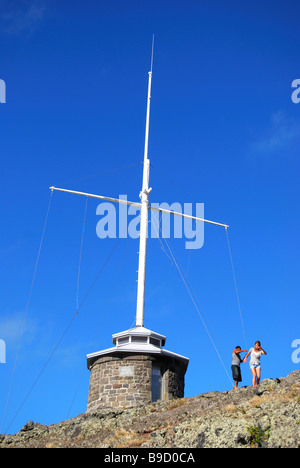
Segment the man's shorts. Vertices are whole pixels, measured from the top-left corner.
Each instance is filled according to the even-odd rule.
[[[241,372],[240,367],[236,365],[232,365],[231,367],[233,380],[235,381],[242,382]]]

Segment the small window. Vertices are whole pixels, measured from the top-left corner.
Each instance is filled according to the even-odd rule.
[[[125,344],[129,342],[129,337],[125,337],[123,338],[119,338],[118,341],[118,345],[120,345]]]
[[[133,336],[132,335],[131,340],[132,342],[141,343],[147,343],[147,337]]]
[[[160,347],[160,340],[156,339],[157,338],[150,337],[150,344]]]
[[[155,402],[163,399],[163,379],[162,372],[161,368],[153,366],[152,369],[152,389],[151,387],[152,393],[152,402]]]

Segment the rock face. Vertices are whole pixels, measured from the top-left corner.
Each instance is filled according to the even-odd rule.
[[[98,410],[92,413],[86,413],[55,425],[46,426],[30,421],[16,435],[0,435],[0,448],[148,448],[292,448],[300,448],[300,371],[295,371],[285,378],[263,380],[257,388],[243,387],[235,391],[205,393],[192,398],[185,398],[164,402],[152,403],[135,408]]]

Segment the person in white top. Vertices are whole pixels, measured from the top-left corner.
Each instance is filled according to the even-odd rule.
[[[255,348],[251,348],[244,358],[244,362],[247,362],[247,359],[249,355],[251,355],[250,362],[250,369],[252,373],[253,379],[252,378],[253,387],[255,387],[259,384],[261,376],[261,368],[260,361],[261,355],[267,355],[267,353],[261,346],[261,345],[260,341],[256,341],[254,347]]]

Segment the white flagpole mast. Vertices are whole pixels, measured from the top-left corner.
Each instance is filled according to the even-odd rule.
[[[149,128],[150,114],[151,89],[154,45],[154,36],[153,34],[151,65],[151,71],[149,72],[146,122],[144,155],[143,172],[143,181],[142,190],[140,194],[141,203],[134,202],[82,192],[60,188],[52,186],[50,190],[65,192],[112,202],[140,207],[141,211],[140,230],[139,262],[138,271],[137,303],[136,314],[136,327],[144,327],[145,286],[146,264],[147,243],[148,229],[148,214],[149,210],[152,210],[167,214],[179,216],[224,227],[226,230],[229,226],[227,225],[185,214],[172,211],[160,208],[152,207],[149,203],[149,195],[152,189],[149,186],[150,161],[148,157]]]
[[[136,321],[136,327],[143,327],[144,323],[145,286],[146,262],[147,241],[148,229],[149,194],[152,189],[149,189],[149,179],[150,161],[148,157],[149,128],[150,112],[151,89],[153,57],[154,35],[153,37],[151,63],[151,71],[149,72],[147,106],[146,123],[145,138],[144,157],[143,180],[142,190],[140,194],[141,204],[140,236],[139,256],[138,279],[137,298]]]

